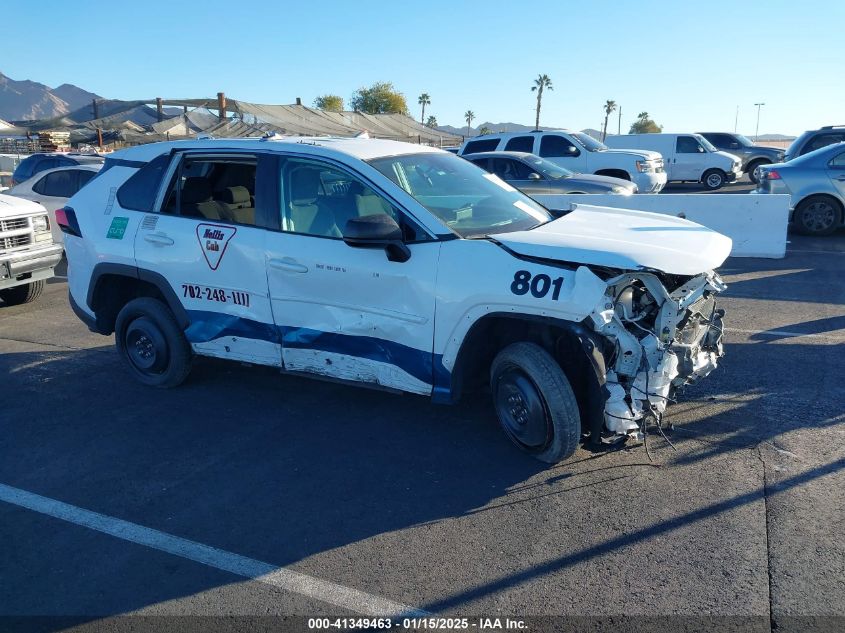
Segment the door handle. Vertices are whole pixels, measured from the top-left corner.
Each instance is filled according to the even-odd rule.
[[[308,267],[288,258],[283,259],[273,259],[269,260],[269,264],[272,268],[288,272],[303,273],[308,272]]]
[[[174,245],[174,240],[165,234],[158,232],[154,233],[149,233],[144,235],[144,239],[149,242],[158,245],[165,246]]]

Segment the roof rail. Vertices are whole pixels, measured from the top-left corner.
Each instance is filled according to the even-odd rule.
[[[828,129],[841,128],[845,127],[845,125],[827,125],[829,126],[824,126],[819,129]]]

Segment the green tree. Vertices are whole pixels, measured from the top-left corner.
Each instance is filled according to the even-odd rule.
[[[467,124],[467,136],[470,136],[471,123],[475,116],[474,112],[471,110],[469,110],[465,113],[464,118]]]
[[[314,107],[323,110],[333,112],[343,112],[343,100],[339,95],[325,94],[327,95],[318,96],[314,101]]]
[[[617,103],[613,100],[607,100],[604,108],[605,112],[605,116],[604,125],[602,133],[602,141],[606,140],[607,133],[608,121],[610,114],[617,110]]]
[[[430,96],[426,93],[422,93],[418,98],[418,102],[421,106],[421,123],[425,122],[425,109],[426,105],[430,105],[431,101],[430,100]]]
[[[378,114],[391,113],[408,114],[408,108],[404,95],[396,90],[391,82],[377,82],[368,87],[359,88],[352,96],[350,102],[354,110],[370,114]]]
[[[434,115],[430,115],[427,120],[425,124],[427,127],[432,128],[436,128],[438,125],[437,119]]]
[[[536,116],[535,129],[539,130],[541,103],[544,89],[553,90],[552,82],[548,75],[544,74],[540,74],[534,81],[534,85],[530,89],[537,92]]]
[[[482,126],[479,131],[479,135],[484,135],[491,134],[492,130],[488,127],[486,126]]]
[[[652,133],[657,133],[661,132],[663,128],[655,123],[651,118],[650,120],[648,113],[644,111],[640,113],[635,121],[630,128],[629,133],[633,134]]]

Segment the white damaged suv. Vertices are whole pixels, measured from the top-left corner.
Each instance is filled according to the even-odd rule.
[[[411,144],[371,139],[276,138],[263,140],[203,140],[137,146],[108,156],[103,171],[56,215],[65,235],[71,307],[92,331],[115,336],[117,349],[130,373],[147,385],[172,388],[186,379],[195,356],[212,356],[279,367],[284,371],[426,395],[441,403],[455,402],[463,392],[490,385],[500,426],[518,447],[544,461],[554,463],[572,454],[582,438],[595,444],[641,433],[650,419],[658,421],[676,389],[709,374],[722,354],[722,314],[713,297],[726,288],[714,270],[730,254],[729,238],[677,217],[580,205],[559,219],[496,177],[445,151]]]

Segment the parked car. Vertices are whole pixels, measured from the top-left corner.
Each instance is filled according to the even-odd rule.
[[[762,165],[783,162],[785,153],[784,149],[757,145],[741,134],[716,132],[703,132],[699,134],[719,150],[724,151],[739,157],[742,161],[741,170],[748,174],[750,181],[757,183],[756,169]]]
[[[799,232],[810,235],[829,235],[843,224],[845,205],[845,141],[807,153],[786,163],[760,166],[760,180],[757,188],[752,194],[790,194],[790,219]]]
[[[92,331],[115,336],[116,348],[128,372],[146,386],[173,387],[187,379],[194,354],[276,366],[284,371],[432,396],[437,402],[454,402],[463,392],[490,384],[501,428],[518,447],[543,461],[557,462],[575,451],[584,425],[593,442],[639,434],[645,417],[661,411],[681,386],[708,375],[722,357],[722,311],[716,309],[714,296],[726,287],[714,271],[730,254],[731,239],[676,216],[586,206],[557,219],[530,198],[459,157],[439,149],[387,140],[318,138],[270,140],[198,140],[142,145],[116,152],[101,173],[58,213],[68,259],[71,308]]]
[[[62,258],[62,246],[54,244],[50,230],[50,220],[43,206],[27,200],[0,194],[0,299],[6,306],[32,302],[42,293],[46,279],[54,276],[54,268]]]
[[[491,151],[513,151],[533,153],[573,172],[609,176],[630,181],[637,185],[639,193],[657,193],[666,185],[666,176],[662,157],[657,152],[637,150],[612,150],[587,134],[562,130],[521,133],[503,133],[491,134],[466,140],[458,151],[461,156]]]
[[[53,168],[86,164],[103,164],[104,157],[96,154],[52,153],[33,154],[22,160],[14,170],[12,178],[12,186],[22,183],[38,173]]]
[[[487,152],[462,156],[467,160],[493,174],[545,206],[554,214],[555,197],[561,194],[608,194],[631,195],[637,192],[637,186],[629,181],[611,177],[586,174],[576,174],[556,164],[532,154],[521,152]]]
[[[678,182],[700,182],[709,190],[720,189],[725,183],[734,181],[742,177],[741,161],[737,156],[718,150],[699,134],[654,133],[607,136],[606,142],[611,147],[650,150],[659,152],[663,157],[668,180]]]
[[[50,216],[54,242],[61,244],[63,240],[62,233],[55,219],[55,211],[60,208],[102,169],[102,162],[92,164],[81,164],[70,167],[61,167],[41,171],[31,178],[9,189],[6,193],[13,196],[30,200],[41,204],[47,209]]]
[[[826,146],[845,141],[845,126],[841,125],[830,125],[814,130],[805,131],[797,138],[793,142],[785,152],[784,162],[788,162],[798,157]]]

